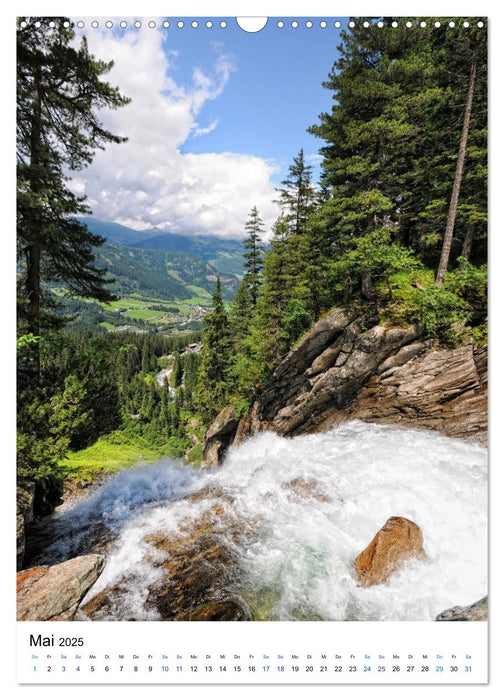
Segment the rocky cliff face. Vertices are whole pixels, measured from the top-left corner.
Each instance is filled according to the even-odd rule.
[[[22,481],[17,484],[17,491],[16,498],[17,502],[16,523],[17,568],[19,571],[22,567],[26,549],[26,529],[33,520],[34,516],[35,486],[33,482]]]
[[[230,445],[239,443],[246,437],[265,430],[271,430],[281,435],[290,436],[326,430],[336,423],[356,418],[369,422],[402,424],[406,427],[433,429],[449,436],[486,442],[487,408],[486,347],[476,347],[470,339],[457,349],[437,349],[431,340],[424,340],[418,327],[401,328],[378,325],[366,327],[364,318],[356,312],[333,308],[296,345],[277,368],[268,386],[247,416],[239,420],[232,406],[223,410],[207,433],[204,447],[202,466],[216,466]]]
[[[29,556],[30,544],[32,537],[34,521],[53,512],[56,506],[62,502],[63,488],[63,481],[54,477],[45,477],[36,481],[20,480],[17,485],[16,501],[17,509],[16,535],[17,553],[17,570],[23,569]]]

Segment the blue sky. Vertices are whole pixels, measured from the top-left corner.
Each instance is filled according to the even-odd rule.
[[[229,151],[250,153],[266,159],[273,159],[280,169],[273,179],[277,182],[285,176],[288,166],[301,147],[308,154],[317,154],[322,141],[307,133],[306,128],[317,121],[319,113],[331,109],[332,98],[330,91],[321,86],[336,59],[340,31],[331,24],[324,29],[317,24],[308,29],[302,24],[296,29],[286,26],[278,28],[274,19],[270,18],[265,28],[257,33],[245,33],[232,18],[224,30],[218,26],[212,29],[194,30],[187,24],[185,29],[169,31],[165,43],[166,48],[177,50],[179,57],[173,74],[183,82],[190,79],[193,64],[211,64],[217,41],[235,62],[236,71],[232,73],[225,91],[217,100],[205,104],[198,119],[202,126],[218,122],[217,127],[209,134],[189,138],[182,147],[182,152]]]
[[[321,18],[315,19],[311,28],[306,27],[306,19],[300,18],[298,28],[293,28],[289,18],[280,29],[276,18],[270,18],[265,28],[255,34],[243,31],[234,18],[226,18],[227,26],[222,28],[220,18],[212,18],[213,28],[207,28],[205,18],[198,18],[199,28],[191,27],[191,18],[129,18],[123,29],[117,19],[107,28],[103,19],[93,27],[88,17],[76,21],[78,38],[85,34],[92,55],[115,63],[106,79],[131,98],[131,104],[116,111],[104,111],[101,116],[107,129],[128,137],[127,144],[109,145],[105,152],[98,152],[89,168],[73,177],[75,191],[86,194],[95,216],[141,230],[157,229],[188,234],[209,234],[231,238],[243,238],[245,221],[253,206],[257,206],[269,233],[279,213],[275,188],[286,175],[294,156],[303,148],[307,161],[314,166],[314,181],[319,180],[318,151],[323,142],[307,133],[307,128],[318,121],[318,114],[331,108],[332,94],[322,86],[336,59],[341,30],[334,27],[335,18],[327,18],[327,27],[320,27]],[[343,28],[348,23],[340,18]],[[135,29],[135,20],[142,24]]]

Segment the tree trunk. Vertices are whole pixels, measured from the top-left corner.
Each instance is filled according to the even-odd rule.
[[[464,115],[464,119],[455,175],[447,222],[440,259],[436,280],[436,285],[441,288],[447,269],[452,241],[457,209],[467,145],[472,104],[474,91],[476,72],[476,52],[474,52],[471,66],[469,82]]]
[[[361,293],[363,297],[367,300],[374,300],[375,296],[375,291],[372,282],[371,272],[368,270],[364,270],[361,274]]]
[[[39,349],[41,298],[41,250],[39,240],[40,234],[38,221],[31,221],[27,224],[28,229],[25,233],[27,242],[26,255],[26,273],[27,319],[28,332],[34,335],[37,339],[32,348],[32,353],[28,373],[31,381],[38,384],[40,376],[40,353]],[[35,72],[34,81],[32,121],[30,139],[30,188],[35,194],[41,191],[40,175],[39,170],[42,163],[41,122],[42,117],[40,92],[41,86],[41,77],[40,69]]]
[[[461,253],[461,257],[463,257],[469,262],[472,246],[474,235],[474,224],[470,224],[467,229],[464,239]]]

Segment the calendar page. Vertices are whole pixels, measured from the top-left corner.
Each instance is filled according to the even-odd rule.
[[[141,14],[20,16],[16,19],[17,295],[16,643],[18,687],[69,684],[223,685],[485,685],[488,681],[488,592],[487,257],[488,17],[380,14],[336,16],[315,11],[247,17],[228,13],[148,15]]]

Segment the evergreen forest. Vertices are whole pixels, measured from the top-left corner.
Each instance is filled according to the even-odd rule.
[[[217,276],[210,312],[203,317],[204,330],[182,336],[145,329],[140,333],[100,333],[72,328],[72,305],[62,308],[50,288],[63,288],[70,299],[107,303],[116,300],[117,286],[101,252],[105,239],[90,232],[83,218],[91,213],[84,196],[75,196],[67,179],[90,163],[96,150],[126,140],[104,129],[97,114],[100,109],[121,109],[130,99],[105,79],[112,65],[90,54],[84,37],[76,48],[72,24],[65,18],[18,30],[17,119],[17,320],[18,476],[31,479],[47,477],[88,480],[110,467],[113,453],[123,460],[172,456],[199,465],[204,432],[222,409],[233,402],[244,415],[290,349],[327,311],[336,306],[358,306],[372,323],[421,326],[425,335],[441,345],[455,347],[470,336],[479,344],[487,341],[487,27],[443,17],[440,29],[431,18],[425,26],[408,18],[372,19],[340,34],[341,45],[323,86],[332,96],[332,108],[305,127],[320,140],[321,176],[317,183],[303,149],[294,154],[288,172],[275,193],[279,214],[272,231],[268,231],[253,200],[243,230],[243,271],[231,302]],[[162,287],[162,269],[154,280],[131,280],[132,289]],[[178,284],[167,277],[169,291]]]

